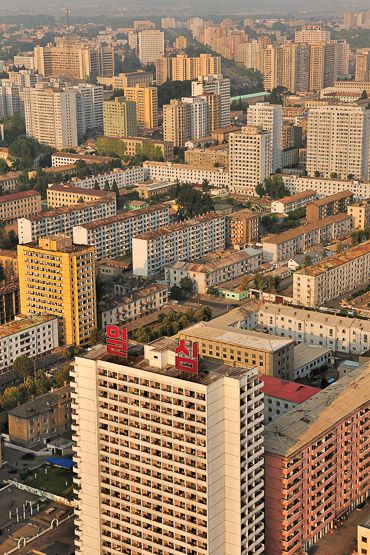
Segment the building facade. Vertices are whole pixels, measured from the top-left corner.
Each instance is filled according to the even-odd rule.
[[[137,136],[137,110],[136,103],[123,97],[117,97],[113,100],[105,101],[103,104],[104,135],[110,137],[114,137]]]
[[[6,224],[11,224],[16,222],[18,218],[27,217],[41,212],[41,195],[38,191],[32,190],[28,190],[30,191],[18,192],[0,196],[0,219]]]
[[[354,195],[351,191],[343,191],[317,200],[313,200],[307,207],[306,212],[306,219],[307,223],[312,223],[326,218],[334,214],[347,213],[347,206],[352,203]]]

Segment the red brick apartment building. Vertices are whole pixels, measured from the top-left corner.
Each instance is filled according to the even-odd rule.
[[[266,555],[301,555],[338,524],[340,520],[367,497],[370,485],[370,364],[366,363],[316,395],[270,423],[265,429],[265,537]]]

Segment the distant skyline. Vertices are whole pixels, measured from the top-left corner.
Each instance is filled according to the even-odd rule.
[[[71,8],[71,18],[74,15],[87,17],[87,13],[92,17],[103,14],[109,17],[115,16],[136,16],[134,17],[153,15],[165,15],[176,4],[176,12],[179,18],[189,14],[208,16],[220,14],[244,14],[248,13],[255,14],[281,14],[286,12],[291,15],[326,16],[330,14],[333,15],[346,9],[370,9],[370,2],[366,1],[361,2],[351,2],[347,0],[329,0],[323,5],[321,0],[282,0],[278,3],[274,0],[259,0],[258,2],[249,0],[233,0],[227,3],[227,10],[224,2],[220,0],[205,0],[199,8],[199,3],[194,0],[188,0],[185,4],[178,0],[154,0],[138,1],[134,3],[124,3],[120,0],[107,0],[103,2],[96,0],[88,0],[77,5],[75,0],[64,0],[63,4],[55,0],[5,0],[2,5],[2,12],[0,16],[0,23],[3,16],[29,14],[33,15],[44,14],[61,16],[66,8]]]

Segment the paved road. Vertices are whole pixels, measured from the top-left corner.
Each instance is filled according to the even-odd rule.
[[[16,479],[19,472],[28,468],[33,468],[39,466],[43,461],[43,457],[36,457],[32,460],[26,460],[22,459],[23,452],[6,446],[5,445],[3,455],[3,464],[0,468],[0,483],[4,480],[11,479]],[[17,472],[9,472],[13,470]]]

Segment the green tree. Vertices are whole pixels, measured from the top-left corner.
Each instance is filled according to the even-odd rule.
[[[268,102],[271,104],[278,104],[282,105],[284,101],[284,97],[286,97],[289,93],[288,89],[286,87],[280,86],[276,86],[278,87],[273,88],[269,96],[268,97]]]
[[[316,178],[320,178],[320,171],[316,170],[315,172],[314,170],[314,175]]]
[[[33,368],[33,364],[30,358],[25,354],[23,354],[15,359],[13,363],[13,367],[17,372],[23,379],[31,375]]]
[[[100,190],[100,188],[97,180],[95,180],[94,183],[94,190]]]
[[[104,190],[106,191],[110,191],[110,186],[108,180],[106,179],[104,183]]]
[[[65,382],[69,384],[70,378],[70,366],[64,366],[64,367],[56,371],[53,377],[54,377],[55,384],[58,388],[59,387],[63,386]]]
[[[266,194],[265,188],[264,188],[263,184],[259,183],[256,187],[255,189],[258,196],[261,198]]]
[[[276,174],[270,177],[265,178],[263,185],[264,193],[272,199],[278,199],[290,195],[290,192],[285,185],[283,179],[281,175]],[[256,190],[257,192],[257,187]]]
[[[211,287],[207,289],[206,293],[213,296],[218,297],[220,296],[220,290],[217,288],[215,287]]]
[[[183,184],[176,187],[175,195],[178,208],[178,215],[181,220],[195,217],[214,210],[214,204],[213,200],[209,194],[195,189],[190,184]]]
[[[180,288],[187,293],[189,293],[193,292],[194,288],[194,283],[192,279],[190,277],[186,276],[187,277],[182,278],[180,282]]]
[[[170,289],[170,296],[171,300],[178,300],[178,301],[183,299],[183,292],[181,288],[179,286],[175,285]]]
[[[116,195],[116,198],[118,202],[119,196],[119,189],[116,181],[114,178],[111,189]]]
[[[313,265],[312,264],[312,259],[310,255],[308,254],[307,253],[304,257],[304,265],[305,267]]]
[[[9,387],[4,390],[4,391],[2,395],[0,395],[0,405],[2,408],[2,410],[7,411],[18,405],[21,396],[21,392],[19,391],[19,387]]]
[[[99,344],[104,344],[105,342],[105,335],[104,331],[99,328],[95,327],[96,328],[93,328],[89,336],[89,345],[92,346]]]
[[[0,174],[4,174],[11,170],[10,169],[10,168],[4,159],[0,159]]]

